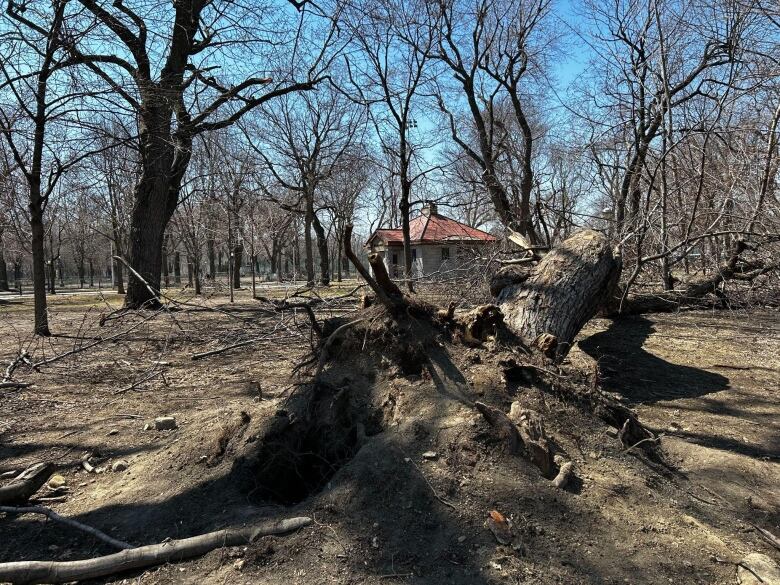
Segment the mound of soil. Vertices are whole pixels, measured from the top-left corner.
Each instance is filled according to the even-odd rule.
[[[417,581],[428,583],[537,583],[624,582],[635,570],[614,562],[637,548],[630,539],[602,547],[602,536],[627,512],[626,508],[604,516],[601,502],[586,497],[595,475],[619,496],[632,495],[634,502],[651,498],[648,486],[666,500],[674,491],[675,473],[654,449],[650,458],[638,448],[629,454],[617,437],[618,429],[605,424],[586,397],[592,392],[575,373],[555,372],[533,364],[529,357],[493,338],[472,347],[463,346],[444,324],[429,314],[390,319],[379,306],[371,308],[358,320],[334,320],[326,325],[325,332],[341,331],[328,347],[327,363],[316,382],[299,388],[272,418],[253,422],[236,466],[242,468],[240,489],[256,504],[284,506],[290,515],[312,514],[320,529],[303,531],[278,543],[295,558],[288,573],[284,566],[275,568],[304,582],[379,583]],[[564,490],[557,488],[528,459],[510,451],[506,441],[473,407],[476,400],[506,412],[517,408],[541,417],[557,459],[574,462],[576,474]],[[495,513],[505,520],[498,534],[488,519]],[[335,555],[340,564],[325,563]],[[593,537],[581,540],[584,531]]]

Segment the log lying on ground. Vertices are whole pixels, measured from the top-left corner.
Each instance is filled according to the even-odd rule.
[[[685,307],[699,307],[707,305],[706,299],[711,295],[717,295],[721,284],[730,280],[751,281],[773,270],[777,270],[780,266],[776,264],[761,262],[748,262],[743,259],[742,254],[754,248],[742,240],[736,240],[729,258],[710,274],[690,279],[679,288],[669,291],[661,291],[654,293],[630,294],[624,299],[621,294],[610,300],[607,313],[611,315],[632,315],[659,312],[674,312]]]
[[[621,268],[621,262],[614,258],[607,238],[601,233],[591,230],[584,230],[575,234],[548,253],[530,272],[522,281],[506,286],[498,293],[498,301],[507,327],[528,345],[539,347],[548,357],[559,361],[567,354],[575,337],[585,323],[597,313],[612,295],[612,288],[617,281]]]
[[[37,492],[54,472],[55,466],[51,463],[39,463],[28,468],[10,482],[8,485],[0,487],[0,504],[20,503],[24,502]]]
[[[103,577],[134,569],[142,568],[185,559],[203,555],[217,548],[247,544],[262,536],[282,534],[293,531],[311,524],[311,519],[306,516],[267,522],[246,528],[222,530],[197,536],[129,549],[109,555],[85,560],[61,562],[49,561],[28,561],[0,563],[0,582],[23,583],[59,583]]]

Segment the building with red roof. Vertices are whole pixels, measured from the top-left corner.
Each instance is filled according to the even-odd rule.
[[[427,275],[450,268],[457,268],[459,258],[467,251],[476,251],[485,246],[497,242],[496,237],[486,232],[439,214],[435,203],[428,201],[423,208],[421,214],[410,221],[410,237],[412,249],[413,275],[418,276]],[[400,228],[393,229],[377,229],[369,238],[366,243],[371,252],[379,254],[383,259],[389,274],[394,277],[401,276],[403,272],[403,234]]]

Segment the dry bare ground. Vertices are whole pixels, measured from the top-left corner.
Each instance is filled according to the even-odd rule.
[[[218,549],[199,559],[116,576],[105,582],[174,583],[485,583],[734,583],[737,561],[753,551],[779,558],[757,527],[780,535],[780,416],[780,316],[775,312],[697,312],[589,323],[559,374],[563,379],[576,370],[596,373],[601,386],[636,407],[643,422],[663,437],[659,458],[624,448],[609,428],[555,391],[555,377],[505,378],[498,351],[443,345],[419,363],[409,354],[409,368],[376,368],[363,355],[345,356],[326,372],[319,409],[349,400],[348,421],[295,436],[294,457],[281,442],[272,449],[258,437],[293,411],[297,388],[292,369],[308,357],[310,332],[305,313],[283,319],[243,293],[231,307],[224,298],[212,298],[207,305],[221,310],[125,315],[98,326],[98,319],[119,306],[119,297],[72,296],[53,303],[52,328],[63,336],[30,344],[31,307],[27,302],[1,307],[0,361],[8,365],[22,348],[39,361],[86,343],[84,338],[128,332],[34,371],[20,367],[14,375],[34,386],[0,391],[0,472],[18,471],[41,459],[58,463],[66,487],[36,495],[56,511],[137,546],[246,524],[265,517],[311,516],[314,524],[285,537],[265,537],[250,545]],[[575,464],[576,478],[565,491],[557,488],[526,460],[510,456],[472,405],[477,400],[505,407],[516,400],[542,414],[556,449]],[[0,561],[35,559],[70,560],[114,552],[108,546],[87,535],[34,515],[0,517]],[[491,509],[512,520],[511,538],[503,545],[485,525]],[[144,428],[161,415],[175,415],[179,428],[165,431]],[[193,362],[192,355],[253,339],[252,344]],[[86,456],[97,470],[89,473],[81,463]],[[127,462],[127,470],[111,471],[117,461]],[[362,346],[372,346],[368,325]]]

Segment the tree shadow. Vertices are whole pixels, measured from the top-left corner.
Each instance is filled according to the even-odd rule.
[[[612,321],[610,328],[579,341],[579,348],[599,362],[603,387],[609,391],[619,393],[634,404],[652,404],[660,401],[693,398],[729,389],[729,379],[724,376],[693,367],[671,363],[649,352],[643,347],[644,343],[655,330],[652,321],[643,317],[630,317]]]

